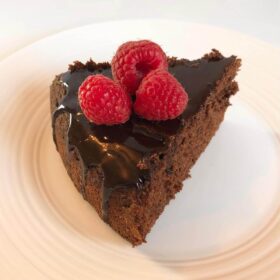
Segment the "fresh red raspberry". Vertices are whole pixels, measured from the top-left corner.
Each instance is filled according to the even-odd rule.
[[[138,87],[143,77],[151,71],[160,68],[167,69],[167,59],[166,55],[163,51],[160,46],[153,42],[148,40],[142,40],[138,41],[130,41],[123,44],[119,47],[115,55],[112,60],[111,66],[114,79],[120,83],[129,93],[134,94]]]
[[[184,110],[187,104],[188,100],[188,96],[181,84],[168,72],[164,70],[159,69],[151,72],[143,79],[136,93],[136,100],[134,105],[134,109],[137,114],[142,117],[148,120],[162,120],[173,119],[180,115]]]
[[[107,125],[111,125],[125,123],[129,119],[131,112],[131,103],[130,96],[116,83],[112,80],[100,74],[88,76],[86,80],[82,84],[79,89],[78,96],[80,105],[83,112],[89,121],[99,125],[103,124]]]

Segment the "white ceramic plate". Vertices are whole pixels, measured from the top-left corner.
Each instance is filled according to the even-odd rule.
[[[0,279],[6,279],[141,279],[279,279],[280,243],[280,83],[280,51],[266,44],[234,32],[207,26],[171,21],[146,20],[101,23],[60,33],[40,41],[12,55],[0,64],[0,149],[1,153],[0,162]],[[185,182],[185,187],[167,207],[147,238],[147,244],[134,248],[99,219],[93,208],[83,200],[68,177],[52,141],[49,106],[49,86],[55,75],[66,70],[68,64],[77,59],[84,61],[91,57],[97,61],[110,60],[118,45],[125,40],[147,38],[159,42],[168,55],[191,58],[198,58],[215,46],[226,55],[236,54],[243,59],[242,69],[238,77],[240,92],[232,100],[233,105],[228,111],[220,129],[193,169],[191,178]]]

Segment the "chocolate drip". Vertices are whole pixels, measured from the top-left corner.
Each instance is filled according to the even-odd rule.
[[[173,120],[158,122],[153,122],[145,120],[133,115],[127,123],[121,125],[109,126],[99,126],[87,121],[80,108],[77,97],[78,89],[82,82],[90,75],[100,73],[111,78],[111,69],[105,65],[103,69],[98,68],[94,69],[84,68],[77,69],[72,72],[68,71],[61,76],[61,83],[65,86],[66,94],[56,110],[53,114],[52,120],[54,141],[56,142],[54,128],[57,117],[63,112],[67,112],[70,116],[69,126],[67,134],[68,151],[75,146],[81,160],[83,172],[81,191],[86,200],[86,195],[85,188],[87,171],[91,168],[98,168],[102,171],[103,181],[102,191],[103,195],[102,202],[103,219],[107,222],[108,216],[108,203],[111,194],[116,188],[131,187],[141,189],[150,178],[149,170],[142,163],[146,156],[157,153],[162,153],[166,151],[170,142],[171,136],[174,136],[180,129],[185,121],[192,116],[197,113],[218,80],[221,79],[226,67],[234,61],[235,57],[228,58],[221,58],[217,60],[202,59],[197,61],[193,61],[181,60],[176,63],[170,63],[169,71],[178,79],[185,89],[189,96],[189,102],[183,114],[179,117]]]

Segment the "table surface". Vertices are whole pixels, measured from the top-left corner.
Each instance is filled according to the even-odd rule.
[[[139,1],[123,0],[50,0],[46,1],[30,0],[20,1],[22,0],[0,0],[1,7],[0,12],[0,61],[17,50],[31,43],[49,35],[67,29],[97,22],[112,20],[143,18],[154,18],[175,19],[207,24],[214,25],[235,30],[250,35],[267,42],[277,47],[280,47],[280,0],[246,0],[237,0],[233,1],[227,0],[196,1],[190,0],[143,0]]]

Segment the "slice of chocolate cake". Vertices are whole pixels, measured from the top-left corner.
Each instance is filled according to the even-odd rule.
[[[184,87],[189,96],[189,102],[183,114],[175,119],[166,121],[147,121],[134,115],[124,124],[111,126],[95,125],[86,119],[80,108],[77,96],[79,87],[87,76],[98,73],[111,77],[110,63],[97,63],[90,61],[85,64],[76,61],[70,68],[68,72],[58,75],[52,83],[50,92],[53,133],[54,140],[69,175],[72,179],[76,187],[83,196],[96,210],[100,216],[105,221],[122,236],[134,245],[138,245],[145,241],[145,237],[165,207],[177,192],[181,190],[183,180],[190,176],[190,169],[204,150],[217,130],[224,117],[224,113],[229,105],[229,98],[238,91],[238,86],[234,79],[241,63],[235,56],[225,58],[218,51],[214,50],[202,58],[194,61],[173,58],[169,58],[169,70]]]

